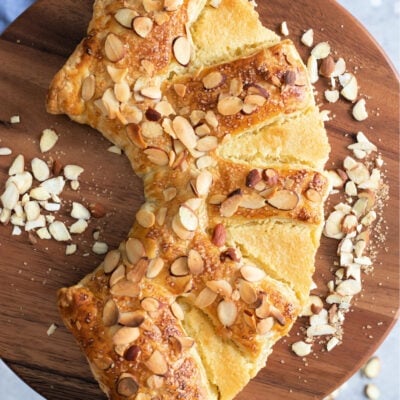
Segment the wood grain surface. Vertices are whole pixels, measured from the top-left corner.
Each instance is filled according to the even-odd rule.
[[[65,257],[65,245],[51,241],[40,240],[35,244],[30,243],[27,235],[11,236],[11,226],[0,226],[0,355],[14,371],[48,400],[104,398],[93,379],[88,367],[71,334],[63,327],[55,305],[57,288],[76,283],[102,260],[90,251],[95,230],[113,249],[124,239],[143,200],[141,181],[134,176],[126,158],[106,151],[109,145],[99,134],[90,128],[73,123],[63,116],[56,117],[46,114],[44,105],[47,88],[51,79],[83,36],[91,14],[92,0],[41,0],[20,17],[0,38],[0,120],[8,122],[12,115],[20,115],[22,123],[13,125],[0,121],[0,148],[6,146],[13,149],[13,156],[0,156],[0,183],[6,182],[8,167],[16,154],[24,154],[27,162],[37,156],[47,160],[56,159],[63,164],[73,163],[84,167],[80,190],[76,192],[68,188],[63,193],[63,206],[60,218],[68,220],[72,200],[88,203],[96,201],[104,205],[108,212],[105,218],[91,220],[89,230],[77,241],[79,249],[75,255]],[[299,42],[300,33],[311,27],[315,30],[315,42],[328,40],[337,55],[347,59],[349,70],[356,69],[362,95],[366,95],[370,117],[362,124],[351,119],[349,102],[341,101],[329,107],[336,118],[326,124],[333,150],[327,168],[338,167],[347,153],[346,146],[351,143],[356,132],[362,130],[377,144],[385,162],[385,178],[390,186],[390,199],[384,211],[385,242],[375,244],[379,255],[373,273],[363,277],[363,292],[356,299],[344,322],[344,342],[330,353],[318,349],[304,361],[290,352],[290,344],[295,341],[304,321],[299,320],[291,334],[277,345],[267,365],[236,399],[271,399],[304,400],[322,398],[350,377],[376,349],[388,333],[398,316],[399,304],[398,228],[399,216],[398,182],[399,118],[399,82],[394,70],[374,41],[362,27],[333,0],[260,0],[258,10],[266,26],[277,30],[282,21],[287,21],[291,36],[304,56],[307,51]],[[316,281],[321,295],[326,292],[326,283],[331,279],[337,242],[323,238],[317,261]],[[53,151],[42,155],[39,150],[38,141],[43,128],[55,128],[61,137]],[[46,332],[52,322],[60,326],[50,338]]]

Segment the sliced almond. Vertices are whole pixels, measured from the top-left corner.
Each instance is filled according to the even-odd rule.
[[[194,232],[190,231],[189,231],[183,227],[180,221],[179,215],[177,213],[172,220],[171,226],[173,231],[180,239],[184,240],[188,240],[193,238]]]
[[[213,280],[206,282],[206,286],[216,293],[224,297],[225,297],[229,298],[232,294],[232,287],[228,281],[222,279],[220,280]]]
[[[180,221],[183,227],[189,231],[194,231],[197,229],[199,221],[197,215],[188,207],[184,205],[179,207],[179,215]]]
[[[212,184],[213,177],[211,173],[206,170],[202,170],[196,179],[196,185],[195,185],[198,196],[203,197],[201,196],[206,196],[209,192],[210,188]]]
[[[244,280],[242,280],[239,286],[239,290],[240,296],[243,301],[248,304],[252,304],[256,302],[257,300],[257,292],[254,286],[250,283]]]
[[[238,209],[241,203],[243,196],[241,192],[237,193],[239,194],[235,194],[226,198],[222,203],[220,209],[220,215],[224,217],[230,217],[234,215]]]
[[[160,302],[156,299],[152,297],[146,297],[141,301],[141,305],[144,310],[150,313],[153,312],[157,311],[160,307]]]
[[[173,42],[172,48],[174,56],[178,63],[184,66],[186,66],[189,64],[191,56],[191,46],[190,42],[187,37],[183,36],[178,36]]]
[[[319,78],[318,69],[318,63],[316,57],[312,55],[311,54],[307,61],[307,70],[310,78],[310,82],[313,84],[317,82]]]
[[[257,282],[265,278],[266,275],[264,271],[256,267],[249,265],[245,266],[243,266],[240,270],[240,272],[244,279],[249,282]]]
[[[123,59],[126,53],[125,45],[119,37],[113,33],[109,33],[106,38],[105,42],[104,47],[105,54],[108,59],[113,62],[117,62]]]
[[[189,275],[190,271],[188,267],[188,260],[186,256],[185,256],[177,258],[171,265],[170,270],[170,271],[173,276],[184,276]]]
[[[145,248],[140,240],[135,238],[130,238],[126,241],[125,245],[125,249],[127,257],[129,261],[130,262],[135,265],[140,259],[141,258],[146,256]]]
[[[113,296],[120,296],[136,298],[139,294],[140,293],[140,289],[139,285],[135,282],[132,282],[125,279],[122,279],[116,283],[111,287],[110,292]],[[118,268],[114,272],[118,270],[119,266]]]
[[[145,275],[146,274],[149,263],[148,259],[146,258],[141,258],[136,264],[133,269],[129,270],[130,271],[126,274],[126,278],[130,281],[136,283],[140,282]]]
[[[268,302],[266,297],[264,294],[261,299],[261,304],[256,308],[255,312],[257,317],[263,319],[267,318],[268,317],[272,314],[272,308]]]
[[[204,268],[204,262],[199,252],[193,249],[191,249],[188,254],[187,263],[187,265],[191,274],[196,275],[197,275],[203,272]]]
[[[349,279],[339,283],[337,287],[336,286],[336,291],[339,295],[346,296],[348,295],[351,296],[358,294],[361,290],[362,289],[361,282],[353,279]]]
[[[349,178],[357,185],[359,185],[367,181],[370,177],[370,173],[367,167],[363,163],[359,162],[358,162],[355,167],[352,168],[346,171]]]
[[[218,138],[214,136],[203,136],[197,141],[196,148],[199,151],[203,152],[207,152],[212,151],[216,149],[218,145]]]
[[[24,172],[25,162],[24,156],[21,154],[19,154],[13,161],[10,167],[9,166],[8,175],[10,176],[23,173]]]
[[[207,287],[205,287],[198,295],[196,299],[194,304],[198,307],[203,309],[209,306],[215,301],[217,297],[217,293],[213,291]]]
[[[155,215],[152,211],[148,210],[144,207],[142,207],[136,214],[136,219],[139,224],[144,228],[148,228],[152,227],[155,223]]]
[[[107,273],[111,273],[118,265],[120,261],[121,257],[119,250],[110,250],[112,251],[108,252],[104,259],[103,266],[104,272]]]
[[[118,321],[118,308],[115,302],[111,299],[109,299],[105,304],[103,309],[103,313],[102,320],[104,325],[106,326],[110,326],[115,325]]]
[[[164,0],[164,9],[167,11],[175,11],[182,6],[183,2],[183,0]]]
[[[160,166],[167,166],[169,162],[169,158],[167,153],[162,149],[157,147],[148,147],[143,151],[144,153],[153,164]]]
[[[186,148],[190,149],[194,149],[196,146],[198,138],[195,134],[194,130],[189,121],[185,118],[181,116],[178,116],[173,119],[172,126],[174,131],[177,137],[183,144]]]
[[[153,28],[153,22],[149,17],[143,16],[138,16],[133,19],[132,23],[132,27],[136,34],[143,38],[145,38],[149,35]]]
[[[94,75],[90,74],[83,80],[81,90],[81,96],[84,101],[88,101],[92,99],[94,97],[96,86],[96,81]]]
[[[142,325],[145,320],[145,312],[142,310],[137,310],[133,311],[125,312],[120,312],[119,315],[118,322],[122,325],[130,327],[138,327]]]
[[[297,193],[291,190],[286,189],[282,189],[276,191],[266,200],[268,204],[278,209],[286,211],[295,209],[299,201],[299,197]]]
[[[226,77],[221,72],[217,71],[214,71],[207,74],[207,75],[203,77],[202,82],[204,86],[204,88],[209,90],[217,88],[221,86],[225,81]]]
[[[145,364],[150,371],[157,375],[165,375],[168,371],[168,366],[167,362],[165,358],[160,351],[156,350],[155,350],[150,357],[145,363]]]
[[[114,16],[117,22],[126,28],[132,28],[132,22],[134,18],[138,15],[137,12],[131,9],[127,8],[124,8],[117,10]]]
[[[324,229],[323,232],[325,236],[330,238],[339,239],[343,238],[344,234],[341,229],[342,221],[345,216],[345,215],[342,211],[336,210],[335,209],[328,217],[325,223]]]
[[[119,395],[129,398],[133,396],[138,392],[139,388],[134,376],[128,373],[123,373],[119,378],[117,384],[117,391]]]
[[[218,304],[217,311],[218,318],[222,325],[228,327],[232,326],[236,320],[237,316],[237,308],[234,302],[226,300],[223,300]]]
[[[157,258],[150,260],[147,270],[146,275],[146,277],[151,279],[157,277],[161,272],[164,266],[164,261],[161,257],[157,257]]]
[[[271,331],[275,322],[273,318],[274,317],[268,317],[264,319],[263,319],[257,323],[257,325],[256,330],[259,335],[264,335]]]
[[[42,153],[46,152],[52,149],[58,140],[58,136],[56,132],[52,129],[44,129],[41,136],[40,141],[40,149]]]
[[[139,328],[135,327],[122,327],[114,334],[112,340],[114,345],[118,346],[121,345],[127,345],[135,341],[139,338],[140,334],[140,332]]]
[[[1,196],[1,201],[3,205],[4,208],[7,209],[12,210],[17,205],[19,198],[19,192],[17,186],[13,183],[11,182],[6,188],[4,192]]]
[[[184,319],[185,315],[183,310],[181,306],[176,302],[176,301],[172,303],[170,307],[173,315],[179,320],[181,321]]]
[[[218,112],[222,115],[227,116],[234,115],[238,113],[242,110],[243,105],[243,101],[238,97],[234,96],[225,96],[227,97],[223,97],[218,101],[217,108]]]

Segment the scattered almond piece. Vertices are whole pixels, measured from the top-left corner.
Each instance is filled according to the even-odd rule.
[[[366,103],[365,99],[359,99],[353,107],[352,112],[353,117],[358,121],[363,121],[368,118],[368,113],[366,110]]]
[[[52,149],[58,140],[58,136],[56,132],[52,129],[44,129],[41,136],[40,141],[40,149],[42,153],[47,152]]]
[[[70,255],[74,254],[77,250],[77,245],[75,244],[70,244],[66,246],[65,253],[67,256]]]
[[[301,40],[301,41],[305,46],[310,47],[313,45],[314,37],[314,33],[313,29],[309,29],[302,35]]]
[[[287,22],[285,21],[284,20],[281,24],[281,32],[283,36],[288,36],[289,34],[288,25],[287,27]]]

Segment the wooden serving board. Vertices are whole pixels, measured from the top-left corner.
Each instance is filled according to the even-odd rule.
[[[136,211],[143,200],[141,183],[133,174],[125,157],[106,152],[109,144],[94,130],[69,121],[67,117],[47,115],[44,105],[47,88],[51,79],[83,36],[91,14],[92,0],[41,0],[20,17],[0,38],[0,120],[8,121],[12,115],[20,115],[22,123],[14,125],[0,123],[0,147],[9,146],[14,155],[0,157],[0,182],[4,186],[9,165],[17,154],[22,153],[28,162],[34,157],[58,159],[62,164],[74,163],[84,167],[79,193],[67,188],[63,193],[63,214],[68,214],[71,201],[100,202],[108,211],[107,217],[91,220],[89,230],[78,241],[79,251],[74,255],[65,257],[65,245],[51,241],[40,240],[32,245],[27,235],[11,236],[11,226],[0,226],[0,355],[14,371],[36,390],[50,400],[104,398],[93,379],[86,362],[69,332],[63,327],[55,305],[57,288],[76,283],[102,260],[90,251],[93,231],[100,230],[100,237],[115,248],[125,237],[132,223]],[[376,349],[386,336],[398,317],[399,301],[398,231],[399,82],[394,71],[378,46],[365,30],[333,0],[260,0],[258,10],[266,26],[277,29],[282,21],[287,21],[291,37],[305,56],[307,49],[298,42],[302,32],[311,27],[315,33],[315,43],[328,40],[337,54],[347,60],[350,71],[356,68],[362,94],[366,95],[370,117],[362,124],[351,119],[349,102],[341,101],[329,107],[336,118],[326,124],[333,150],[327,168],[338,167],[347,153],[346,146],[352,142],[354,133],[362,129],[378,146],[384,160],[386,180],[390,185],[390,198],[384,212],[386,239],[377,245],[378,257],[373,274],[363,277],[363,290],[346,316],[344,327],[344,342],[329,353],[318,350],[305,361],[291,353],[290,344],[295,341],[304,321],[299,321],[291,335],[276,346],[267,366],[239,395],[237,399],[318,399],[325,396],[350,377]],[[317,261],[316,281],[323,295],[334,265],[337,242],[323,238]],[[38,140],[43,128],[54,128],[61,137],[53,151],[40,155]],[[52,322],[60,326],[50,338],[46,332]]]

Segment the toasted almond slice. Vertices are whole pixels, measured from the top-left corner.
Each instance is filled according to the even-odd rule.
[[[127,280],[123,278],[116,283],[111,287],[110,292],[113,296],[122,296],[135,298],[139,295],[140,291],[140,287],[139,286],[136,282],[132,282]],[[115,272],[117,271],[119,267],[114,271]],[[111,278],[110,281],[111,283]]]
[[[209,192],[210,188],[212,184],[213,177],[211,173],[206,170],[202,170],[196,179],[196,189],[198,196],[202,197],[207,195]]]
[[[136,214],[136,219],[139,224],[144,228],[148,228],[152,227],[155,223],[155,214],[151,211],[146,209],[146,207],[142,207]]]
[[[204,88],[209,90],[217,88],[221,86],[225,82],[226,76],[221,73],[222,72],[216,71],[214,71],[207,74],[207,75],[203,77],[202,82],[204,86]]]
[[[134,310],[136,311],[122,312],[119,313],[118,322],[122,325],[130,327],[140,327],[143,323],[145,320],[145,312],[142,310]]]
[[[225,297],[229,298],[232,294],[233,289],[229,282],[225,280],[221,279],[222,280],[213,280],[206,282],[206,286],[216,293],[224,297]]]
[[[179,207],[179,215],[180,221],[183,227],[189,231],[194,231],[197,229],[198,225],[198,218],[196,214],[188,207],[184,205],[183,205]]]
[[[264,271],[254,266],[248,265],[247,266],[243,266],[240,270],[241,274],[246,281],[251,282],[256,282],[261,280],[265,278],[265,276],[266,276]]]
[[[104,325],[107,326],[111,326],[115,325],[118,321],[118,314],[119,314],[117,305],[116,304],[112,299],[109,299],[105,304],[103,309],[102,320]]]
[[[128,102],[131,96],[131,91],[129,85],[126,81],[120,81],[122,82],[115,83],[114,86],[114,93],[115,97],[119,102],[123,103]]]
[[[165,358],[161,352],[157,350],[155,350],[150,357],[145,363],[145,364],[150,371],[157,375],[165,375],[168,371],[168,366],[167,362]]]
[[[180,221],[179,215],[177,213],[172,220],[172,224],[171,225],[172,229],[177,236],[181,239],[184,240],[188,240],[193,238],[194,232],[190,231],[189,231],[183,227]]]
[[[46,152],[52,149],[58,140],[58,136],[56,132],[52,129],[44,129],[41,136],[40,141],[40,149],[42,153]]]
[[[217,313],[219,321],[221,322],[223,326],[229,327],[233,325],[236,320],[237,316],[237,308],[234,302],[226,300],[222,300],[218,305],[217,309]]]
[[[112,339],[114,345],[127,345],[135,341],[139,338],[140,334],[140,332],[139,328],[135,327],[122,327],[114,334]]]
[[[81,92],[81,96],[84,101],[88,101],[92,99],[94,97],[96,86],[96,81],[94,75],[90,74],[82,81]]]
[[[238,113],[242,110],[243,106],[243,102],[239,97],[233,96],[225,96],[227,97],[223,97],[218,101],[217,108],[218,112],[222,115],[227,116],[234,115]]]
[[[189,121],[185,118],[181,116],[178,116],[173,119],[172,126],[174,131],[177,137],[183,144],[186,148],[190,149],[194,149],[196,146],[198,138],[195,134],[194,130]]]
[[[218,138],[214,136],[202,136],[197,142],[196,149],[199,151],[203,152],[207,152],[212,151],[216,149],[218,145]]]
[[[252,304],[256,302],[257,300],[257,292],[254,286],[250,283],[244,280],[241,280],[239,287],[239,291],[241,299],[246,303],[248,304]]]
[[[123,373],[119,378],[117,384],[117,390],[118,394],[124,397],[129,398],[135,395],[138,391],[139,387],[136,381],[134,376],[128,373]]]
[[[184,319],[185,315],[183,310],[181,306],[176,302],[176,301],[172,303],[170,307],[173,315],[179,320],[181,321]]]
[[[160,306],[160,302],[156,299],[152,297],[146,297],[141,301],[141,305],[144,310],[150,313],[150,312],[154,312],[158,310]]]
[[[224,217],[230,217],[234,215],[238,209],[242,201],[243,196],[241,192],[228,197],[222,202],[220,209],[220,215]]]
[[[145,248],[140,240],[136,238],[130,238],[126,241],[125,246],[126,254],[129,261],[133,264],[137,264],[137,263],[140,259],[141,258],[146,256]]]
[[[173,42],[172,48],[174,56],[178,63],[184,66],[186,66],[189,64],[191,56],[191,46],[190,42],[187,37],[183,36],[178,36]]]
[[[109,33],[106,38],[105,42],[104,47],[105,54],[108,59],[113,62],[117,62],[123,59],[126,53],[125,45],[122,41],[117,35],[113,33]]]
[[[264,335],[271,331],[275,322],[273,317],[268,317],[264,319],[263,319],[257,323],[257,325],[256,330],[259,335]]]
[[[150,161],[156,165],[161,166],[167,166],[169,162],[169,158],[167,153],[162,149],[157,147],[149,147],[144,150],[144,152]]]
[[[295,209],[299,201],[299,197],[297,193],[291,190],[286,189],[282,189],[276,191],[266,200],[268,204],[278,209],[286,211]]]
[[[183,257],[179,257],[171,264],[170,271],[173,276],[185,276],[189,274],[190,272],[188,266],[188,260],[186,256],[181,256]]]
[[[194,305],[200,308],[205,308],[209,306],[214,302],[217,297],[217,293],[213,291],[207,287],[205,287],[198,295],[196,299]]]
[[[132,23],[133,19],[139,14],[137,12],[131,9],[127,8],[123,8],[118,10],[117,11],[114,15],[114,17],[118,23],[119,23],[123,26],[128,29],[132,28]]]
[[[182,6],[183,2],[183,0],[164,0],[164,9],[167,11],[175,11]]]
[[[187,264],[190,272],[192,274],[197,275],[203,272],[204,268],[204,261],[201,256],[199,252],[197,250],[191,249],[188,254]]]
[[[121,257],[119,250],[112,250],[107,253],[107,254],[104,259],[103,265],[104,271],[106,274],[113,272],[118,265],[120,261]]]
[[[146,277],[151,279],[157,277],[161,272],[164,267],[164,260],[160,257],[158,257],[151,260],[150,261],[147,269],[146,276]]]

